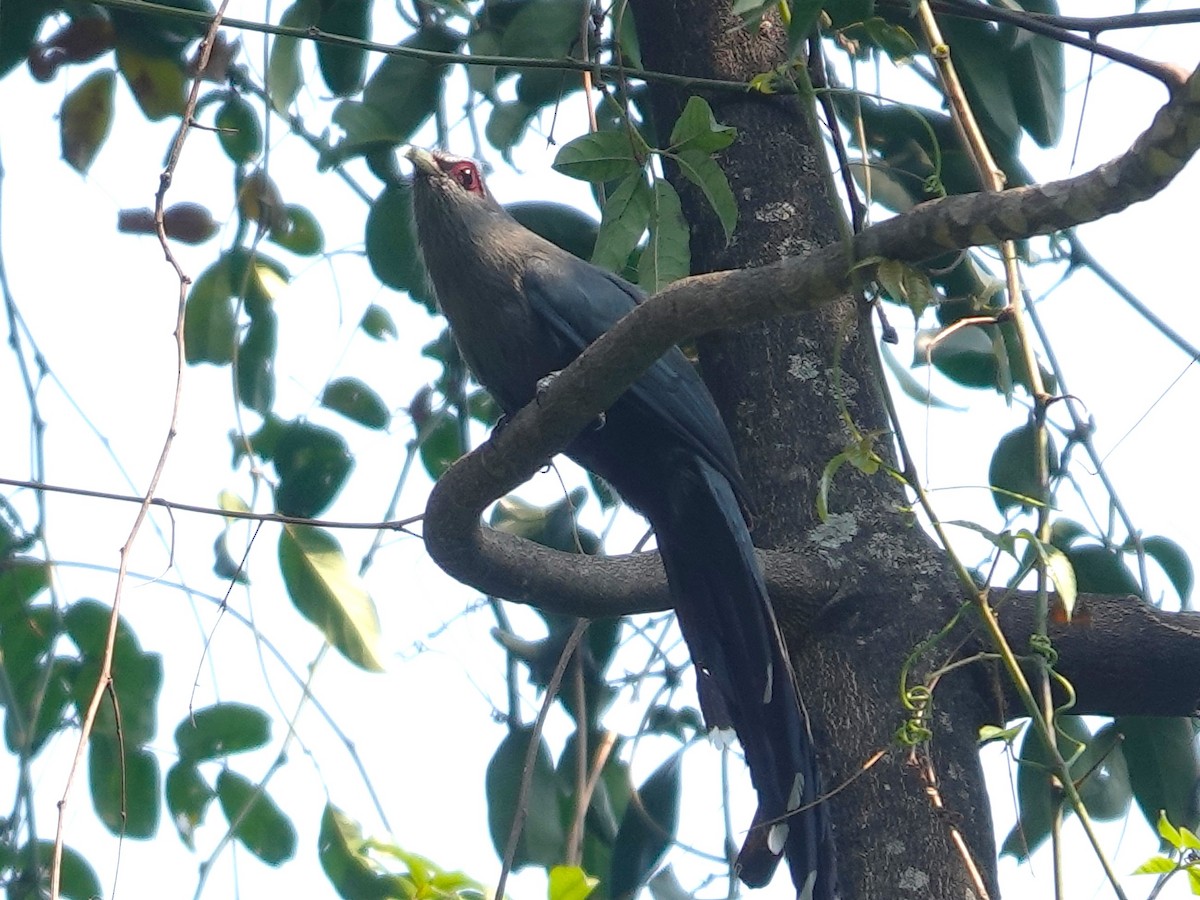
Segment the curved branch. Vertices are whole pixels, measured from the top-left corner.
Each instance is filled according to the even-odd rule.
[[[1168,613],[1134,597],[1081,595],[1078,616],[1071,624],[1051,624],[1048,631],[1058,658],[1055,669],[1070,682],[1077,696],[1071,714],[1108,715],[1193,716],[1200,713],[1200,612]],[[1024,591],[997,604],[998,616],[1007,639],[1014,648],[1025,648],[1034,632],[1034,594]],[[1009,710],[1021,710],[1020,702],[1012,695],[1006,697]]]
[[[663,608],[667,597],[657,561],[644,556],[600,560],[557,552],[481,526],[480,516],[487,506],[521,484],[614,400],[670,346],[702,333],[822,307],[871,277],[875,264],[887,258],[916,263],[946,252],[1061,230],[1115,213],[1164,189],[1200,146],[1200,72],[1198,68],[1163,107],[1127,153],[1095,169],[1070,179],[998,192],[960,195],[928,202],[864,231],[848,241],[763,267],[697,275],[674,283],[629,314],[552,381],[537,403],[525,408],[480,447],[454,464],[435,485],[427,503],[424,534],[427,552],[448,574],[485,592],[517,600],[612,615]],[[781,553],[764,556],[768,584],[787,584]],[[828,586],[828,574],[812,583]]]

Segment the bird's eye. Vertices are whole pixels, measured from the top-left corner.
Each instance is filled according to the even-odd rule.
[[[476,167],[472,162],[461,162],[453,167],[450,173],[452,178],[465,190],[469,192],[479,192],[481,184],[480,176]]]

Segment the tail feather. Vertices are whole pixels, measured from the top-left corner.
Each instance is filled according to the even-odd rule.
[[[704,460],[692,455],[682,461],[666,488],[667,502],[653,521],[681,629],[696,668],[702,710],[709,728],[734,727],[742,744],[759,801],[759,811],[739,858],[741,880],[758,887],[770,880],[781,855],[786,856],[798,896],[804,900],[831,900],[838,896],[830,832],[822,803],[794,813],[817,800],[820,787],[807,716],[798,694],[794,676],[737,498],[727,479]]]

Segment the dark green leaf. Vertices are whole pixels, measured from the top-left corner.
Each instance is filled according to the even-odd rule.
[[[988,23],[947,17],[941,23],[944,37],[950,48],[951,57],[971,105],[988,136],[995,136],[994,152],[1014,147],[1019,139],[1020,126],[1011,87],[1004,74],[1009,70],[1011,50],[1008,45]],[[974,189],[980,188],[976,177]]]
[[[217,779],[216,791],[222,810],[230,824],[234,837],[253,854],[270,865],[277,866],[294,857],[297,839],[295,829],[288,818],[267,794],[241,775],[229,770],[222,770]]]
[[[860,26],[868,41],[886,53],[893,63],[900,65],[909,64],[920,49],[909,32],[902,26],[890,23],[880,17],[872,17],[865,20]]]
[[[175,732],[175,740],[182,762],[198,762],[248,751],[264,746],[270,739],[270,719],[260,708],[237,703],[223,703],[198,710],[180,723]]]
[[[154,836],[157,831],[160,807],[158,762],[154,755],[148,751],[125,744],[123,755],[120,738],[94,733],[88,747],[89,781],[93,805],[98,818],[112,834],[125,837],[146,839]]]
[[[462,432],[458,418],[444,409],[420,425],[418,437],[421,461],[428,474],[436,481],[467,449],[462,442]]]
[[[1194,574],[1192,565],[1186,553],[1181,546],[1169,538],[1158,536],[1153,536],[1143,539],[1143,546],[1147,555],[1153,559],[1164,571],[1185,608],[1189,603],[1194,583]]]
[[[257,158],[262,151],[263,141],[263,133],[257,112],[241,95],[233,94],[227,99],[218,112],[215,120],[219,141],[226,154],[235,164],[244,165]]]
[[[1123,751],[1134,796],[1146,819],[1153,827],[1158,823],[1159,811],[1165,811],[1168,820],[1176,826],[1196,830],[1198,819],[1195,803],[1195,787],[1200,779],[1200,764],[1197,760],[1195,738],[1191,720],[1184,718],[1122,716],[1115,720],[1116,729],[1124,736]]]
[[[1001,850],[1001,855],[1010,855],[1023,862],[1049,837],[1053,815],[1062,805],[1061,791],[1052,788],[1050,755],[1037,729],[1031,726],[1027,726],[1018,759],[1017,794],[1019,809],[1019,820],[1005,840]],[[1056,740],[1060,754],[1067,760],[1075,756],[1090,738],[1090,732],[1079,717],[1061,716],[1056,719],[1059,730]]]
[[[1118,819],[1127,813],[1132,796],[1128,771],[1119,733],[1113,723],[1108,723],[1091,737],[1086,750],[1072,765],[1071,772],[1078,782],[1079,793],[1090,816],[1095,820],[1108,821]]]
[[[50,566],[44,561],[28,557],[17,557],[4,560],[4,565],[0,569],[0,620],[22,609],[40,593],[49,586]]]
[[[678,821],[682,752],[676,752],[643,783],[636,797],[629,803],[614,843],[609,885],[610,896],[614,898],[632,898],[647,882],[674,838]]]
[[[591,181],[604,182],[624,178],[631,174],[641,171],[645,147],[632,145],[629,131],[611,131],[585,134],[569,142],[558,150],[553,166],[556,171],[573,178]]]
[[[236,383],[238,400],[246,407],[264,415],[270,411],[273,405],[275,392],[274,363],[277,344],[277,319],[273,311],[268,308],[252,319],[240,344],[236,361]]]
[[[43,76],[38,73],[34,63],[37,58],[34,46],[43,21],[59,5],[45,0],[27,0],[18,3],[6,2],[0,10],[0,79],[4,78],[17,65],[28,62],[38,80],[46,80],[53,77],[55,70],[51,70]]]
[[[689,233],[678,195],[667,181],[658,178],[654,185],[649,240],[641,255],[638,268],[638,281],[643,290],[652,295],[668,284],[690,274],[690,256]]]
[[[788,46],[790,59],[803,59],[804,55],[805,43],[816,26],[822,10],[828,0],[794,0],[791,4],[791,20],[788,25]]]
[[[1065,86],[1063,43],[1051,37],[1024,32],[1013,28],[1001,27],[1002,35],[1012,30],[1015,43],[1008,68],[1008,79],[1020,124],[1041,147],[1050,147],[1057,143],[1063,131]],[[1059,11],[1057,0],[1021,0],[1020,5],[1028,13],[1056,15]]]
[[[324,530],[308,526],[285,525],[280,535],[279,552],[280,568],[289,595],[297,609],[324,634],[327,640],[348,660],[368,671],[383,671],[378,614],[372,600],[361,581],[350,567],[337,540]]]
[[[1037,429],[1031,421],[1004,435],[993,454],[989,468],[989,481],[994,502],[1002,514],[1016,507],[1029,508],[1046,501],[1045,489],[1039,483],[1037,472],[1036,453]],[[1046,455],[1048,472],[1052,474],[1057,470],[1057,455],[1052,442],[1047,434]],[[1079,584],[1080,590],[1087,590],[1080,576]]]
[[[79,173],[86,174],[111,130],[115,89],[115,75],[111,69],[103,69],[92,74],[67,95],[61,106],[59,117],[61,150],[63,158]]]
[[[649,223],[653,194],[640,169],[629,174],[609,196],[605,203],[601,225],[591,261],[596,265],[614,272],[621,272],[627,264],[630,253],[635,249]]]
[[[60,885],[61,896],[70,900],[92,900],[104,896],[99,880],[90,864],[84,856],[69,846],[63,846]],[[49,867],[47,863],[54,855],[54,842],[50,840],[38,840],[22,847],[16,856],[27,867],[34,858],[39,861],[38,871],[18,870],[17,880],[24,885],[38,885],[42,890],[38,892],[30,890],[29,898],[49,896]],[[11,899],[14,884],[9,883]]]
[[[408,292],[413,299],[423,304],[430,312],[435,308],[413,230],[410,188],[405,183],[389,187],[375,200],[367,217],[365,236],[367,258],[376,277],[384,284],[396,290]]]
[[[366,68],[367,54],[365,48],[320,42],[316,44],[318,61],[323,80],[333,95],[342,97],[357,93],[363,85]],[[320,13],[317,19],[316,27],[325,33],[363,40],[369,39],[371,28],[370,16],[372,4],[370,0],[322,0]]]
[[[184,325],[186,361],[192,365],[206,362],[219,365],[232,363],[236,335],[235,305],[233,298],[234,288],[230,281],[229,268],[223,257],[208,268],[197,278],[190,291],[186,302]]]
[[[128,44],[117,44],[116,55],[118,68],[145,116],[152,121],[158,121],[168,117],[181,115],[184,107],[185,74],[180,59],[146,53]]]
[[[510,150],[520,143],[531,120],[536,113],[536,108],[520,100],[502,101],[493,104],[485,128],[485,136],[492,146],[502,151],[507,161]]]
[[[390,424],[391,416],[385,404],[371,388],[359,379],[346,377],[332,380],[324,389],[321,400],[321,404],[368,428],[377,429],[384,429]]]
[[[266,84],[272,105],[277,112],[285,113],[297,96],[303,81],[299,57],[301,41],[297,38],[278,34],[272,41],[268,64]],[[280,25],[293,28],[304,28],[315,25],[319,10],[317,0],[298,0],[282,14]]]
[[[327,803],[322,815],[318,843],[318,857],[325,874],[340,897],[350,900],[384,900],[390,895],[376,866],[371,860],[359,825],[334,806]]]
[[[394,338],[398,336],[398,332],[391,314],[381,306],[373,304],[366,310],[360,323],[360,328],[371,337],[381,341],[388,337]]]
[[[352,156],[367,154],[380,149],[388,150],[409,140],[434,111],[441,93],[444,65],[406,56],[387,56],[373,74],[363,90],[361,102],[348,100],[338,104],[332,119],[346,131],[345,138],[334,148],[333,157],[326,164]],[[459,35],[439,25],[427,25],[400,43],[402,47],[449,53],[457,50],[462,42]]]
[[[1118,596],[1127,595],[1141,595],[1140,586],[1131,573],[1121,554],[1103,546],[1091,544],[1075,544],[1064,551],[1074,568],[1078,589],[1082,593],[1094,593]]]
[[[283,229],[273,228],[268,232],[268,240],[300,256],[312,256],[321,252],[324,246],[323,230],[313,214],[305,207],[288,203],[284,208],[286,219],[286,225]]]
[[[194,849],[195,830],[202,822],[215,793],[194,764],[180,761],[169,769],[165,781],[165,796],[168,811],[181,839],[189,849]]]
[[[736,226],[738,213],[736,201],[724,172],[713,158],[698,150],[688,150],[679,154],[677,161],[683,174],[694,184],[700,188],[720,221],[725,234],[726,242],[731,239]]]
[[[507,211],[522,225],[567,251],[585,260],[590,259],[596,245],[598,228],[594,220],[576,208],[565,204],[548,201],[529,201],[510,204],[506,206]]]
[[[294,421],[283,424],[274,448],[273,461],[279,480],[274,492],[277,511],[286,515],[305,517],[316,516],[326,509],[341,489],[353,465],[353,460],[343,438],[333,430],[301,421]]]
[[[564,858],[566,837],[560,807],[560,800],[554,768],[544,741],[540,741],[536,749],[526,807],[527,815],[512,867],[517,871],[531,864],[548,867],[558,864]],[[488,808],[489,830],[497,854],[504,855],[517,807],[517,802],[526,756],[532,737],[532,729],[516,728],[511,730],[498,747],[487,768],[485,786]]]

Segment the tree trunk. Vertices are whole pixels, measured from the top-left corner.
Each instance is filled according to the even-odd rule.
[[[988,892],[995,897],[995,848],[976,742],[980,725],[996,719],[995,689],[983,671],[958,670],[937,684],[936,701],[920,724],[932,730],[931,740],[910,752],[896,737],[911,715],[899,694],[900,676],[909,655],[950,620],[963,596],[942,555],[905,511],[909,502],[895,481],[883,473],[868,477],[846,464],[837,473],[824,523],[815,513],[818,488],[827,464],[858,435],[877,435],[875,451],[890,461],[893,455],[870,310],[856,295],[819,314],[793,317],[706,337],[701,343],[702,367],[734,437],[754,505],[753,534],[758,546],[801,553],[825,567],[837,588],[815,621],[807,610],[783,605],[778,610],[812,722],[826,791],[848,785],[829,801],[844,897],[979,897],[979,887],[951,834],[957,828]],[[795,95],[708,94],[718,121],[738,128],[738,139],[720,158],[739,204],[738,230],[729,244],[702,194],[674,172],[667,172],[681,195],[691,234],[693,272],[760,265],[836,242],[845,234],[817,120],[809,104]],[[746,80],[786,61],[784,30],[769,17],[758,30],[745,28],[724,3],[711,0],[633,0],[646,68],[712,78]],[[688,94],[652,84],[652,112],[658,123],[673,123]],[[951,655],[958,639],[918,658],[909,686]],[[945,810],[939,810],[929,791],[933,775]],[[889,752],[864,774],[862,767],[883,749]]]

